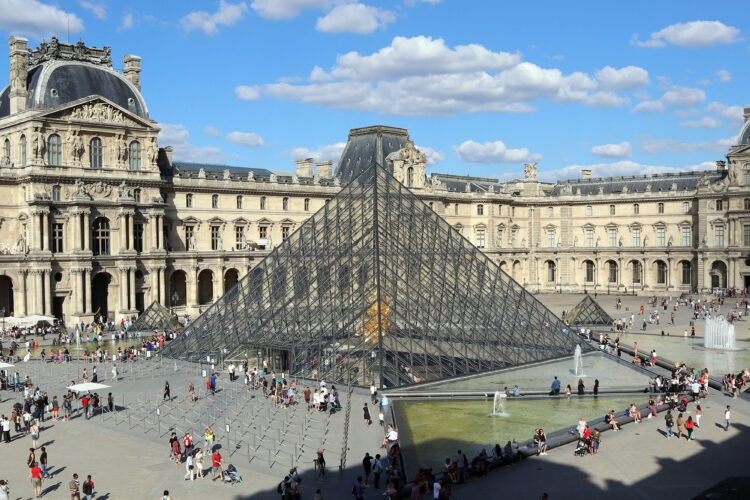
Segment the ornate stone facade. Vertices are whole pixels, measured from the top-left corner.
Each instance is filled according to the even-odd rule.
[[[108,49],[62,49],[28,53],[23,39],[11,38],[11,86],[0,97],[16,103],[0,121],[0,307],[17,316],[35,313],[62,316],[67,322],[88,321],[97,313],[116,319],[133,315],[156,300],[180,314],[198,314],[239,280],[276,245],[341,189],[342,181],[332,173],[332,162],[298,161],[294,172],[284,172],[172,161],[172,147],[157,147],[158,123],[111,91],[64,102],[36,106],[27,99],[26,79],[31,65],[60,64],[71,54],[71,64],[108,67]],[[582,179],[551,184],[538,181],[536,164],[526,164],[523,178],[503,183],[494,179],[425,173],[426,159],[402,129],[381,128],[390,138],[406,138],[383,159],[394,175],[520,283],[533,291],[582,291],[675,295],[693,290],[750,286],[750,133],[747,122],[737,141],[714,171],[594,179],[584,170]],[[140,57],[126,56],[126,75],[119,75],[133,88],[140,85]],[[360,138],[378,127],[353,130],[349,137]]]

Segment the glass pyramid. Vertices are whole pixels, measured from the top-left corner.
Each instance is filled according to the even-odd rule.
[[[169,311],[165,306],[155,301],[130,325],[129,330],[141,331],[160,330],[174,330],[180,328],[180,323]]]
[[[572,326],[611,326],[614,321],[608,314],[588,293],[564,318]]]
[[[285,350],[291,375],[364,385],[374,382],[378,387],[395,387],[571,355],[579,341],[584,352],[593,348],[567,332],[565,324],[383,168],[371,164],[184,331],[183,336],[167,344],[164,355],[197,361],[210,356],[234,359],[252,355],[256,347]]]

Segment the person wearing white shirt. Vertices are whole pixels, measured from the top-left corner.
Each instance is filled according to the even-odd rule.
[[[440,492],[442,488],[441,481],[442,480],[436,480],[433,485],[433,498],[435,499],[439,499],[440,497]]]
[[[730,405],[726,405],[725,418],[726,423],[725,430],[726,431],[727,431],[731,424],[731,418]]]

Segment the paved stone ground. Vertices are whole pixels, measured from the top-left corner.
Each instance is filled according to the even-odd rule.
[[[40,443],[47,447],[54,477],[43,484],[48,498],[66,498],[67,483],[74,472],[93,475],[100,499],[159,499],[164,489],[169,489],[174,499],[276,499],[275,487],[289,468],[284,461],[301,433],[312,438],[308,448],[298,452],[298,465],[303,478],[302,499],[311,499],[319,486],[327,499],[348,499],[365,451],[375,454],[383,435],[380,427],[363,425],[361,409],[368,396],[353,394],[347,466],[342,474],[337,467],[344,428],[344,411],[332,417],[317,415],[307,418],[304,411],[270,410],[270,403],[256,393],[247,394],[238,382],[235,389],[227,389],[226,375],[219,380],[220,392],[212,398],[204,398],[188,411],[183,410],[186,382],[191,379],[202,396],[200,369],[178,366],[148,362],[124,371],[123,378],[111,389],[119,406],[129,407],[114,417],[75,418],[70,422],[44,423]],[[750,440],[750,403],[742,398],[734,400],[713,390],[711,398],[702,402],[704,410],[703,427],[698,429],[696,441],[663,438],[663,416],[626,426],[620,433],[606,432],[598,456],[574,457],[572,444],[551,451],[548,456],[529,459],[514,466],[492,471],[486,478],[476,478],[454,489],[459,500],[487,498],[540,498],[545,491],[553,498],[637,498],[692,497],[728,477],[747,475],[743,460]],[[225,415],[233,428],[245,426],[247,432],[229,440],[245,444],[227,460],[237,467],[245,482],[235,487],[210,481],[184,482],[185,467],[168,461],[168,427],[201,427],[206,419],[217,432],[217,443],[224,446],[226,435],[223,429]],[[8,444],[0,443],[0,477],[11,480],[11,498],[32,498],[25,462],[31,438],[21,436]],[[31,363],[23,368],[51,394],[63,395],[65,385],[80,372],[76,362],[64,367]],[[310,455],[321,444],[326,450],[330,473],[322,486],[315,481]],[[543,295],[539,298],[555,313],[574,307],[582,295]],[[597,299],[615,318],[625,314],[625,310],[615,311],[615,296],[599,295]],[[721,427],[725,404],[732,404],[734,426],[726,433]],[[1,392],[0,413],[8,414],[17,396],[5,391]],[[263,434],[263,449],[247,452],[251,430]],[[159,406],[165,378],[170,381],[175,402]],[[647,301],[645,297],[622,297],[624,306],[634,311]],[[680,333],[690,318],[689,311],[680,309],[675,330]],[[266,447],[279,451],[278,463],[268,464]],[[738,323],[739,338],[749,338],[747,322]],[[366,499],[382,498],[381,493],[369,488]],[[155,408],[160,406],[159,430],[155,430]],[[661,327],[649,326],[647,333],[658,333]],[[99,369],[108,384],[109,369]],[[702,335],[702,322],[698,322],[698,335]],[[131,425],[124,423],[131,412]],[[146,433],[143,426],[142,416],[146,416]],[[284,442],[278,442],[280,428]]]

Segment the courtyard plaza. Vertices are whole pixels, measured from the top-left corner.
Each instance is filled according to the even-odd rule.
[[[307,384],[314,390],[314,381],[297,380],[297,405],[287,408],[275,406],[257,390],[248,392],[241,379],[230,383],[226,372],[220,374],[216,395],[206,395],[203,371],[211,372],[211,366],[159,359],[121,364],[119,381],[111,380],[111,363],[98,364],[100,382],[112,387],[98,391],[105,406],[108,392],[112,392],[117,411],[96,415],[87,421],[78,408],[69,422],[53,422],[48,411],[38,444],[47,448],[52,478],[44,481],[43,492],[49,498],[67,498],[67,485],[74,471],[82,480],[90,473],[94,478],[97,498],[118,499],[160,498],[164,488],[175,498],[279,498],[275,488],[294,463],[302,479],[301,498],[311,500],[319,487],[325,499],[352,498],[351,487],[362,472],[361,459],[367,451],[374,457],[383,438],[383,430],[377,424],[377,407],[369,406],[375,422],[369,427],[362,422],[362,407],[370,398],[365,388],[355,388],[351,396],[351,416],[346,426],[347,389],[338,387],[343,409],[334,415],[306,411],[302,393]],[[750,403],[744,395],[735,400],[714,389],[708,399],[702,399],[703,419],[695,441],[665,439],[663,414],[636,424],[625,424],[621,433],[604,432],[599,454],[581,458],[573,456],[574,443],[551,449],[547,456],[532,458],[453,487],[455,498],[540,498],[545,491],[553,498],[633,498],[655,498],[671,495],[693,497],[724,479],[746,474],[742,459],[749,443],[747,424],[750,418]],[[623,346],[638,340],[640,352],[650,352],[649,340],[661,338],[661,328],[670,333],[668,340],[676,346],[687,341],[681,334],[693,318],[689,307],[677,310],[674,326],[667,324],[671,306],[666,313],[658,305],[648,306],[648,297],[597,295],[597,300],[614,319],[635,314],[634,330],[621,336]],[[185,464],[176,465],[169,459],[168,438],[173,431],[181,438],[188,429],[200,447],[206,425],[213,427],[224,464],[234,464],[244,483],[232,486],[215,481],[184,481]],[[34,385],[61,400],[72,380],[81,380],[84,365],[90,375],[92,362],[46,363],[33,359],[26,364],[19,360],[11,370],[30,377]],[[31,437],[16,435],[11,426],[12,443],[0,443],[0,470],[3,478],[10,480],[11,498],[32,498],[26,462]],[[556,315],[576,305],[583,295],[537,295]],[[317,482],[312,460],[320,448],[326,455],[328,473],[324,483]],[[1,391],[0,414],[11,415],[13,405],[24,397],[21,392]],[[662,325],[648,325],[645,332],[640,331],[639,310],[643,304],[646,313],[659,308]],[[749,340],[748,320],[735,322],[739,347]],[[193,404],[187,401],[187,383],[194,383],[199,400]],[[732,405],[732,427],[723,430],[725,405]],[[364,498],[381,498],[385,487],[375,490],[371,481]],[[348,434],[344,472],[338,471],[345,434]],[[170,382],[172,401],[163,401],[164,381]],[[667,344],[657,354],[678,362]],[[577,422],[561,422],[546,432],[573,427]],[[735,299],[727,299],[721,311],[725,314],[734,309]],[[696,335],[702,337],[704,321],[697,320]],[[532,436],[507,436],[523,443]],[[407,469],[406,479],[410,481],[417,471]],[[662,368],[648,367],[656,373],[667,374]],[[466,449],[469,459],[480,450]],[[690,404],[686,415],[694,415],[694,404]],[[618,296],[622,301],[622,310],[615,306]],[[714,378],[722,372],[711,366]],[[622,361],[633,360],[624,353]],[[490,454],[492,442],[485,443]],[[450,417],[443,424],[452,426]]]

